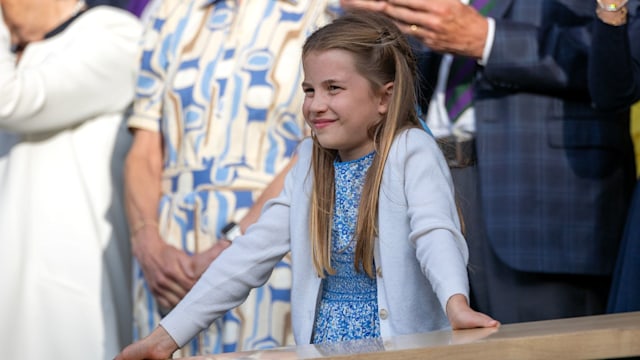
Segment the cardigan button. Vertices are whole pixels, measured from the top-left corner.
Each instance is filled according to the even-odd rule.
[[[385,309],[381,309],[379,312],[379,316],[381,320],[386,320],[388,317],[388,311]]]

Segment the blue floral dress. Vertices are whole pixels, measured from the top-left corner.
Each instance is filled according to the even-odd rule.
[[[352,241],[356,228],[359,204],[366,173],[372,162],[375,153],[371,153],[361,158],[351,161],[334,163],[336,196],[332,230],[332,247],[331,264],[336,271],[336,275],[328,275],[322,282],[322,292],[314,329],[313,343],[317,344],[359,339],[376,338],[380,337],[380,329],[378,313],[376,279],[372,279],[361,269],[358,273],[354,266],[354,259],[355,241]]]

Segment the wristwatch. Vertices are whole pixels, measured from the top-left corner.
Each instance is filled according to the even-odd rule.
[[[623,0],[618,3],[619,4],[612,3],[606,4],[601,0],[597,0],[597,3],[600,9],[601,9],[608,12],[615,12],[620,11],[622,7],[623,7],[627,4],[628,0]]]
[[[221,232],[223,237],[227,240],[231,242],[232,242],[238,237],[242,235],[242,231],[240,227],[241,226],[234,222],[230,222],[222,228]]]
[[[603,3],[603,0],[597,0],[598,6],[596,10],[597,17],[604,23],[613,26],[619,26],[623,25],[627,23],[627,4],[628,0],[621,0],[618,4],[612,3],[607,4]]]

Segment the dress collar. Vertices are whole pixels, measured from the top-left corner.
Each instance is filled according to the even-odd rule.
[[[87,10],[87,7],[84,0],[78,1],[78,2],[69,19],[68,19],[61,24],[44,35],[44,39],[48,39],[62,32],[75,20]]]

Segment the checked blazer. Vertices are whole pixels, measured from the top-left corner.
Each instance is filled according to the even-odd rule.
[[[473,95],[476,118],[476,144],[481,204],[489,242],[500,259],[513,269],[537,273],[610,274],[613,268],[634,180],[633,150],[629,132],[629,112],[599,112],[592,107],[587,85],[587,67],[592,24],[595,17],[595,1],[575,0],[499,0],[489,16],[495,19],[495,37],[491,53],[484,67],[478,67],[474,78]],[[437,72],[440,55],[427,51],[419,56],[423,80],[422,91],[427,100]]]

